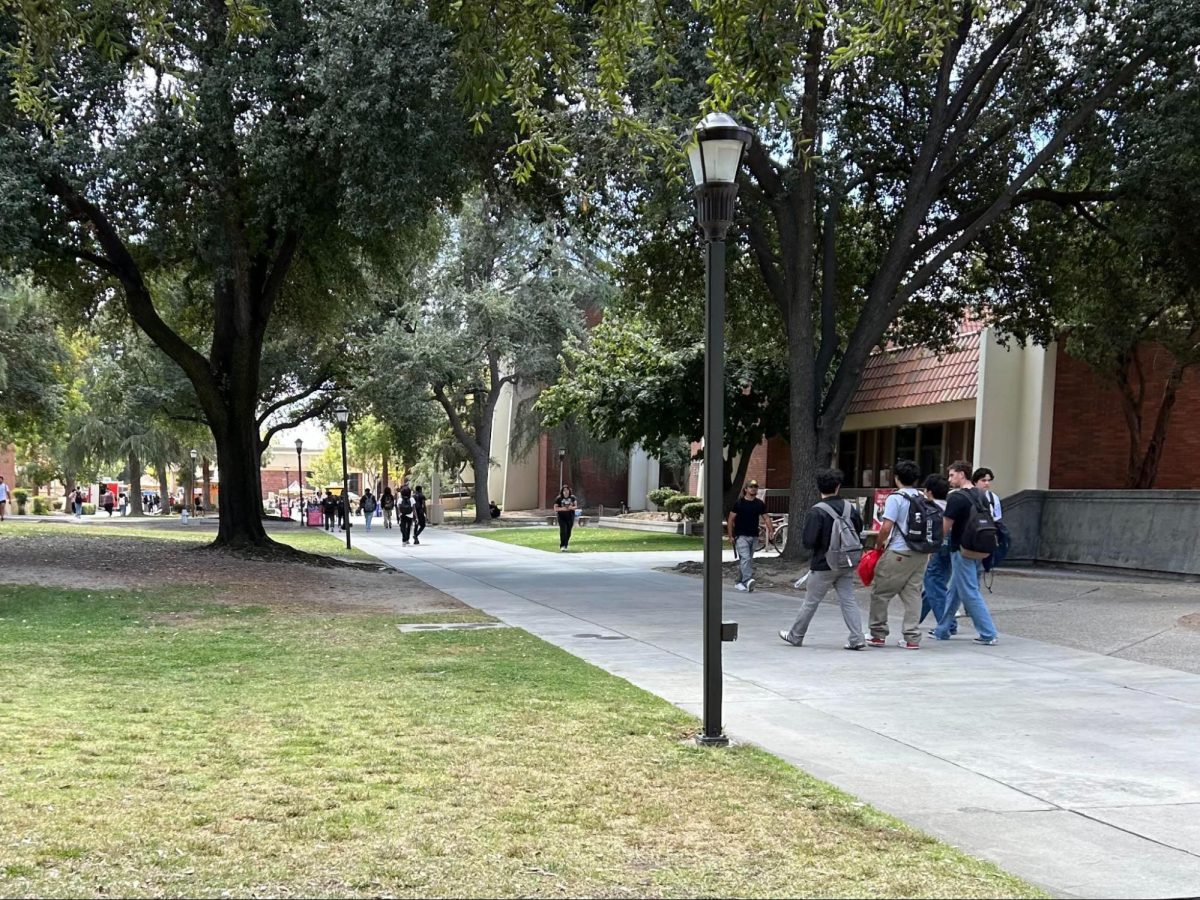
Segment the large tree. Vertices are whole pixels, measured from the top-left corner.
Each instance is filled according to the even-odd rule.
[[[477,190],[447,225],[442,250],[425,270],[416,275],[419,286],[412,294],[423,299],[395,312],[373,341],[371,353],[378,375],[365,392],[386,420],[390,409],[404,409],[406,418],[418,419],[413,403],[438,406],[473,467],[476,522],[488,524],[488,476],[493,454],[493,416],[505,389],[535,389],[556,375],[558,355],[567,337],[582,333],[585,309],[599,307],[606,293],[605,283],[594,274],[592,260],[576,254],[574,246],[555,232],[553,221],[533,221],[513,200]]]
[[[468,83],[481,110],[495,97],[514,103],[526,138],[516,145],[519,176],[555,165],[557,141],[591,140],[590,146],[634,148],[640,159],[622,169],[569,166],[562,171],[588,208],[615,205],[634,229],[625,233],[625,246],[634,246],[686,219],[679,179],[652,184],[645,158],[656,146],[665,150],[704,107],[732,110],[757,129],[742,182],[738,243],[754,259],[763,294],[778,310],[788,346],[792,517],[801,516],[814,490],[814,468],[829,462],[868,358],[900,321],[919,334],[952,324],[969,296],[964,277],[988,230],[1024,203],[1088,193],[1034,181],[1073,151],[1071,138],[1155,67],[1194,65],[1199,10],[1188,0],[1017,0],[888,0],[807,0],[798,4],[737,0],[699,0],[692,4],[565,4],[531,15],[519,0],[462,0],[446,7],[472,78]],[[852,266],[844,255],[846,231],[854,232]]]
[[[3,5],[0,14],[0,174],[0,265],[33,271],[37,278],[93,306],[119,295],[134,323],[186,374],[215,441],[221,478],[219,546],[270,546],[261,522],[260,454],[264,441],[263,352],[277,315],[304,322],[305,312],[337,306],[362,285],[356,275],[364,258],[397,252],[403,232],[420,223],[441,198],[455,195],[465,143],[446,31],[428,21],[421,4],[398,0],[305,3],[271,0],[256,6],[213,0],[118,0],[73,17],[68,3]],[[183,321],[165,315],[162,292],[183,284],[189,289]],[[207,347],[188,337],[204,334]]]

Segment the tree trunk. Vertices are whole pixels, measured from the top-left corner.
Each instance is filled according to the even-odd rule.
[[[211,498],[211,478],[212,472],[209,458],[206,456],[202,456],[202,502],[203,510],[206,515],[211,512],[213,506]],[[257,459],[254,466],[256,473],[259,469]],[[261,500],[259,506],[258,515],[261,516]],[[260,488],[260,498],[261,496],[261,486]]]
[[[491,524],[490,501],[488,486],[489,464],[490,455],[487,451],[479,455],[475,455],[473,463],[475,470],[474,498],[476,507],[475,524]]]
[[[1154,427],[1131,487],[1137,489],[1150,489],[1154,487],[1173,410],[1186,368],[1184,364],[1176,362],[1164,387],[1161,403],[1156,418]]]
[[[382,488],[388,487],[390,475],[389,470],[389,454],[385,451],[383,455],[382,464]]]
[[[165,462],[159,461],[155,466],[158,474],[160,501],[160,514],[169,513],[171,508],[171,498],[168,481],[168,470]]]
[[[218,534],[213,546],[239,548],[253,546],[265,546],[271,543],[266,534],[262,521],[262,498],[258,464],[259,452],[259,437],[254,415],[238,417],[229,416],[226,426],[213,428],[221,474]],[[206,457],[203,470],[205,510],[209,509],[210,468]]]
[[[142,470],[141,460],[136,453],[130,453],[127,460],[129,475],[129,514],[134,517],[140,517],[144,515],[141,486]]]

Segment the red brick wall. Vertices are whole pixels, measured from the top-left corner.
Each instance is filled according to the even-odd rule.
[[[1050,489],[1120,489],[1126,486],[1128,438],[1117,389],[1092,372],[1085,364],[1073,359],[1060,350],[1057,357],[1050,477]],[[1189,370],[1178,393],[1155,486],[1164,489],[1200,489],[1196,462],[1200,457],[1200,370]],[[1146,344],[1140,355],[1147,384],[1143,431],[1148,436],[1158,410],[1162,389],[1172,364],[1171,356],[1161,347]]]
[[[627,502],[628,470],[625,465],[616,473],[603,472],[591,458],[585,458],[575,463],[576,481],[571,484],[575,494],[588,507],[603,505],[609,507],[619,507],[621,503]],[[560,489],[559,476],[559,464],[557,448],[550,447],[546,455],[542,477],[542,483],[545,493],[547,509],[551,506]],[[568,465],[563,468],[563,478],[570,481],[572,468]]]
[[[0,446],[0,476],[3,476],[10,489],[14,489],[16,480],[14,452],[12,446],[6,447]]]

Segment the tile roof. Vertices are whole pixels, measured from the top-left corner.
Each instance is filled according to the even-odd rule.
[[[954,347],[939,358],[935,353],[920,347],[877,351],[866,364],[862,381],[850,404],[849,414],[918,407],[971,399],[977,397],[981,326],[972,322],[959,333]]]

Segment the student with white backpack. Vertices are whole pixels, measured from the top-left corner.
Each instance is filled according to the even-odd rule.
[[[849,634],[845,650],[863,650],[866,645],[862,626],[861,613],[854,592],[854,575],[862,553],[861,535],[863,523],[856,506],[838,496],[843,480],[843,473],[836,468],[818,471],[816,481],[822,499],[807,512],[802,537],[803,545],[813,551],[810,573],[806,580],[806,599],[791,629],[779,631],[780,639],[794,646],[801,646],[816,610],[830,589],[835,589]]]

